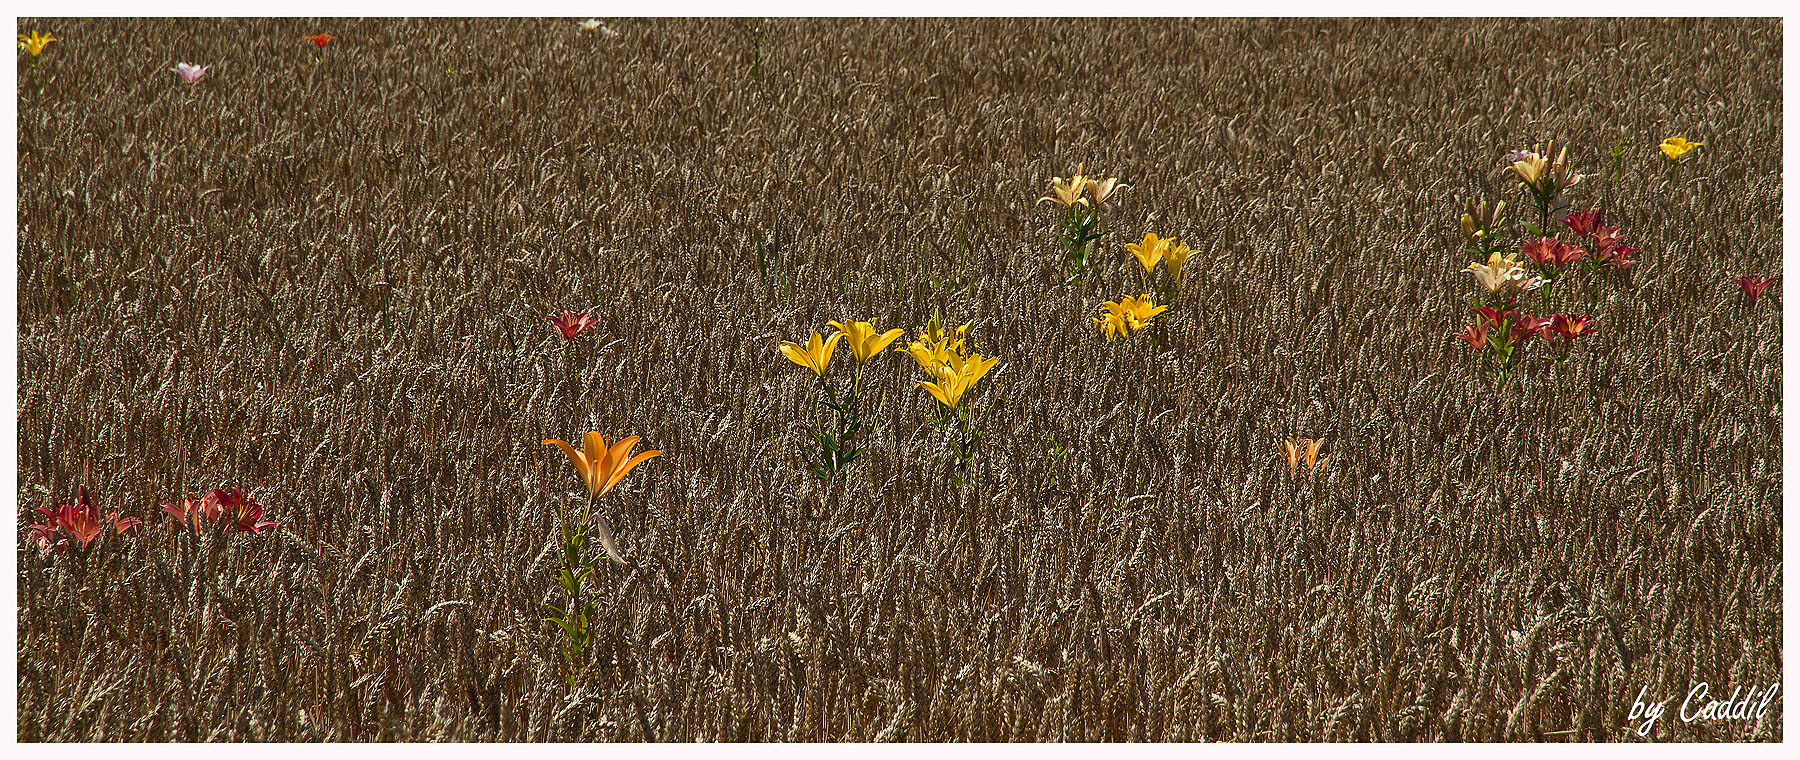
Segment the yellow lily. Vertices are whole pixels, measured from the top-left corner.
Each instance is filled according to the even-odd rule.
[[[1191,247],[1178,241],[1175,237],[1168,240],[1170,244],[1166,254],[1169,267],[1175,276],[1178,289],[1183,281],[1183,269],[1185,262],[1192,254]]]
[[[847,337],[849,346],[855,356],[859,367],[904,334],[904,329],[895,328],[883,333],[877,333],[874,322],[851,322],[847,324],[833,321],[828,325],[839,330],[838,334],[833,336],[834,341],[839,336]]]
[[[1146,234],[1141,243],[1126,243],[1125,248],[1132,253],[1143,266],[1147,276],[1153,273],[1156,266],[1162,259],[1167,252],[1173,239],[1159,239],[1154,232]]]
[[[842,332],[836,333],[828,340],[822,340],[821,335],[815,331],[806,345],[784,340],[779,346],[780,353],[798,365],[812,370],[821,378],[827,370],[836,344],[843,336]]]
[[[991,370],[998,361],[997,357],[984,358],[979,352],[966,357],[954,353],[939,372],[934,373],[938,378],[937,382],[918,382],[917,386],[925,389],[940,403],[951,410],[957,408],[968,390]]]
[[[21,49],[25,50],[34,58],[40,55],[48,44],[57,40],[53,36],[47,35],[35,30],[29,36],[22,34],[18,35],[18,44]]]
[[[1093,320],[1095,325],[1106,331],[1109,341],[1119,336],[1128,336],[1147,327],[1156,316],[1168,310],[1168,306],[1156,306],[1151,295],[1147,293],[1137,297],[1125,297],[1116,302],[1110,301],[1104,302],[1102,309],[1105,313]]]
[[[1121,306],[1126,309],[1137,330],[1145,326],[1156,316],[1168,310],[1169,306],[1156,306],[1151,295],[1146,293],[1135,299],[1129,297],[1121,301]]]
[[[1691,142],[1686,139],[1685,132],[1682,136],[1667,138],[1659,145],[1660,150],[1669,160],[1674,161],[1681,159],[1685,154],[1696,148],[1703,146],[1704,142]]]
[[[542,445],[556,445],[566,454],[576,469],[579,477],[587,488],[590,498],[598,498],[608,492],[629,472],[644,461],[662,455],[659,450],[646,451],[630,458],[630,452],[640,439],[636,435],[624,438],[609,446],[601,433],[589,431],[584,436],[584,448],[578,451],[565,441],[557,439],[545,439]]]
[[[907,352],[925,372],[935,374],[942,366],[948,362],[951,355],[960,353],[963,347],[969,324],[965,324],[957,328],[953,334],[947,333],[935,316],[933,320],[926,330],[921,332],[919,338],[909,344]]]
[[[1066,181],[1059,177],[1052,177],[1052,196],[1047,196],[1039,199],[1037,203],[1051,202],[1070,207],[1078,204],[1084,206],[1088,205],[1088,201],[1080,196],[1086,191],[1090,180],[1083,175],[1084,165],[1078,166],[1077,173]]]

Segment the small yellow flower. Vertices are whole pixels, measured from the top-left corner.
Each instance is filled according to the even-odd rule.
[[[968,357],[952,353],[947,362],[938,372],[934,372],[937,382],[918,382],[917,386],[925,389],[942,405],[951,409],[957,408],[968,391],[994,367],[998,360],[996,356],[985,358],[976,352]]]
[[[1183,283],[1183,269],[1185,262],[1193,252],[1190,246],[1180,242],[1174,238],[1170,238],[1166,257],[1169,267],[1176,279],[1177,289]]]
[[[1661,151],[1669,160],[1674,161],[1680,160],[1684,155],[1696,148],[1703,146],[1703,142],[1691,142],[1686,139],[1684,135],[1663,140],[1659,147]]]
[[[896,328],[883,333],[877,333],[874,322],[852,322],[847,324],[834,321],[827,324],[839,330],[838,334],[833,336],[834,340],[840,336],[848,337],[848,344],[856,358],[859,367],[904,334],[904,330]]]
[[[35,30],[29,36],[22,34],[18,35],[18,44],[21,49],[25,50],[34,58],[40,55],[48,44],[57,40],[53,36],[47,35]]]
[[[1126,243],[1125,248],[1132,253],[1143,266],[1147,275],[1153,274],[1155,268],[1161,261],[1169,249],[1173,239],[1159,239],[1154,232],[1146,234],[1140,243]]]
[[[822,340],[821,335],[815,331],[805,346],[789,341],[783,341],[779,347],[780,353],[798,365],[812,370],[821,378],[828,368],[835,345],[843,336],[842,332],[836,333],[828,340]]]

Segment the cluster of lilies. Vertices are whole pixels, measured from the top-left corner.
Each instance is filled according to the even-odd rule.
[[[1084,276],[1097,241],[1101,236],[1102,206],[1115,193],[1130,187],[1111,177],[1090,177],[1085,174],[1085,165],[1080,165],[1073,176],[1067,179],[1053,177],[1051,181],[1051,195],[1039,199],[1038,203],[1050,203],[1061,207],[1063,215],[1059,221],[1062,228],[1059,239],[1070,259],[1070,280],[1077,280]]]
[[[1518,350],[1534,338],[1552,344],[1558,361],[1565,360],[1574,341],[1600,332],[1592,314],[1558,313],[1534,316],[1519,306],[1523,296],[1536,292],[1547,309],[1552,285],[1577,263],[1590,276],[1603,268],[1622,272],[1637,263],[1629,257],[1638,250],[1626,244],[1623,229],[1606,224],[1599,209],[1568,213],[1559,221],[1577,241],[1560,240],[1548,228],[1552,211],[1559,207],[1560,196],[1585,178],[1568,163],[1566,147],[1552,156],[1554,141],[1547,150],[1515,150],[1509,157],[1511,172],[1539,215],[1540,224],[1523,223],[1524,234],[1514,234],[1505,215],[1506,203],[1468,202],[1458,220],[1468,251],[1487,260],[1466,266],[1476,285],[1475,321],[1453,335],[1481,354],[1483,365],[1505,378],[1516,364]],[[1515,239],[1519,241],[1516,250],[1505,253]]]
[[[1139,243],[1127,243],[1124,247],[1143,267],[1141,294],[1103,302],[1099,315],[1091,321],[1110,340],[1129,338],[1150,325],[1155,317],[1168,310],[1168,306],[1158,306],[1150,291],[1155,290],[1171,301],[1178,297],[1183,280],[1184,264],[1193,252],[1191,247],[1174,238],[1163,238],[1151,231]],[[1089,178],[1082,165],[1071,178],[1053,177],[1050,182],[1051,194],[1039,199],[1039,203],[1051,203],[1063,208],[1063,231],[1059,238],[1074,261],[1073,274],[1078,276],[1085,271],[1094,243],[1101,235],[1098,229],[1101,205],[1117,191],[1131,187],[1109,177]],[[1164,261],[1168,262],[1166,278],[1157,279],[1157,269]]]
[[[832,411],[836,425],[827,427],[821,417],[812,436],[818,446],[818,460],[809,463],[809,469],[822,479],[837,477],[867,448],[859,442],[864,431],[861,410],[862,370],[869,362],[905,333],[901,328],[879,331],[874,321],[828,322],[837,331],[828,339],[815,331],[805,344],[785,340],[778,345],[779,353],[794,363],[813,372],[818,381],[814,398],[823,411]],[[937,316],[908,347],[907,351],[928,377],[916,384],[936,401],[940,424],[947,424],[953,415],[968,424],[967,414],[958,415],[969,392],[998,362],[997,357],[985,357],[966,348],[968,324],[947,333]],[[855,358],[855,374],[842,392],[827,378],[836,343],[845,340]]]
[[[122,536],[143,524],[142,518],[123,516],[116,508],[103,517],[88,488],[83,484],[74,503],[38,507],[33,510],[42,520],[29,526],[29,542],[45,554],[62,554],[76,548],[82,555],[111,528],[114,536]],[[258,534],[277,525],[276,521],[265,519],[265,508],[252,497],[234,488],[212,490],[197,500],[191,492],[178,502],[160,506],[171,517],[176,530],[188,529],[197,537],[209,530],[216,536],[229,531]]]

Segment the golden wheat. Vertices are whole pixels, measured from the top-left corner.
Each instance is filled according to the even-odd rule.
[[[22,20],[58,38],[19,78],[19,515],[90,486],[100,506],[147,519],[137,536],[78,561],[18,548],[19,740],[1059,740],[1622,740],[1633,696],[1781,679],[1780,312],[1741,307],[1731,277],[1780,269],[1781,27],[1778,21],[765,21],[611,21],[612,37],[570,21]],[[1591,307],[1606,329],[1567,361],[1568,388],[1540,356],[1496,395],[1449,333],[1468,319],[1457,197],[1524,203],[1504,174],[1506,150],[1554,138],[1592,179],[1571,192],[1631,228],[1642,264]],[[955,487],[910,364],[890,357],[865,373],[869,451],[840,483],[807,476],[799,450],[809,377],[773,353],[777,342],[852,316],[917,331],[939,311],[1004,360],[982,390],[986,436],[966,487]],[[665,451],[607,497],[627,566],[600,563],[596,667],[571,689],[558,663],[553,511],[571,483],[563,461],[539,441],[592,429]],[[1178,301],[1158,321],[1161,342],[1108,343],[1090,322],[1100,302],[1137,289],[1142,269],[1122,247],[1151,229],[1193,246]],[[1083,163],[1122,178],[1088,277],[1069,285],[1044,184]],[[157,504],[222,485],[254,493],[280,527],[185,555]],[[1767,722],[1661,722],[1660,739],[1781,740],[1780,710]],[[1321,466],[1290,472],[1279,446],[1290,437],[1328,440]],[[566,346],[544,315],[592,309],[598,323]],[[1666,172],[1657,143],[1682,132],[1706,146]],[[178,59],[214,67],[191,86],[166,70]]]

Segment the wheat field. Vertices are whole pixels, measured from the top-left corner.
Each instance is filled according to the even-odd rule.
[[[1782,680],[1781,306],[1744,303],[1730,278],[1781,269],[1781,23],[1776,20],[1115,20],[613,20],[602,34],[569,20],[25,20],[58,40],[18,65],[18,740],[23,741],[1780,741],[1780,702],[1766,720],[1661,720],[1647,738],[1630,731],[1634,697],[1680,699],[1702,681],[1723,692]],[[1641,263],[1579,307],[1603,327],[1562,364],[1540,354],[1499,387],[1450,334],[1470,319],[1458,197],[1523,203],[1505,153],[1553,139],[1589,177],[1571,195],[1630,228]],[[893,350],[867,365],[868,451],[841,482],[816,479],[803,466],[809,376],[775,349],[847,318],[918,332],[936,311],[1001,362],[975,394],[987,431],[966,482],[955,483],[912,361]],[[557,657],[556,510],[582,494],[550,438],[575,439],[589,429],[663,451],[602,500],[628,564],[605,563],[592,582],[599,636],[589,669],[571,686]],[[1154,230],[1196,249],[1157,342],[1107,342],[1091,323],[1101,302],[1138,292],[1140,268],[1122,246]],[[1122,178],[1089,277],[1069,282],[1051,206],[1034,202],[1078,166]],[[85,552],[43,553],[23,532],[35,509],[68,502],[85,483],[99,506],[146,522]],[[255,496],[278,527],[210,544],[189,541],[159,508],[186,493],[235,487]],[[1290,437],[1324,438],[1325,463],[1292,473],[1280,447]],[[600,324],[566,342],[544,316],[592,308]],[[1669,172],[1657,141],[1684,133],[1707,148]],[[167,70],[179,61],[213,66],[192,85]]]

